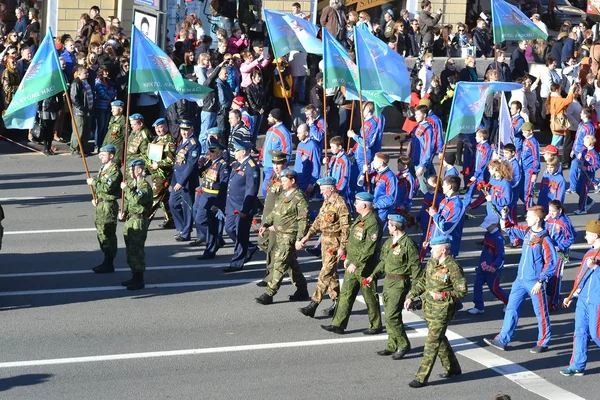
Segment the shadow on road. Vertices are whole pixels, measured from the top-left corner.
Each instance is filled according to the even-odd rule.
[[[16,387],[25,386],[30,386],[39,384],[44,383],[50,379],[54,375],[50,374],[25,374],[12,377],[0,379],[0,392],[7,391]]]

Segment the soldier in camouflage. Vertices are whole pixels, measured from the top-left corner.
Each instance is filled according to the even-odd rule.
[[[356,194],[355,206],[358,216],[350,229],[347,247],[347,255],[344,265],[346,272],[340,295],[340,299],[332,321],[330,325],[321,325],[322,329],[338,334],[343,334],[347,326],[352,308],[360,288],[366,304],[369,320],[369,328],[362,332],[367,335],[379,334],[383,331],[381,319],[380,308],[375,281],[365,285],[362,280],[371,275],[376,265],[376,256],[382,235],[382,224],[373,208],[373,195],[365,192]]]
[[[321,244],[322,267],[318,278],[317,285],[310,304],[298,310],[303,314],[312,318],[320,302],[327,291],[334,304],[321,312],[327,316],[332,316],[335,309],[340,291],[337,269],[340,259],[345,256],[346,248],[348,242],[349,226],[349,210],[344,198],[339,195],[336,189],[337,180],[332,177],[318,179],[317,184],[320,186],[324,201],[318,214],[308,232],[302,239],[297,250],[301,249],[311,237],[320,232],[322,233]]]
[[[298,277],[297,284],[297,292],[289,298],[298,299],[304,292],[308,298],[306,281],[299,268],[296,257],[296,245],[304,236],[308,229],[308,202],[302,191],[297,187],[297,173],[290,169],[285,169],[280,175],[282,192],[272,212],[264,216],[258,236],[264,235],[268,230],[277,234],[277,244],[273,253],[273,277],[266,287],[266,293],[255,299],[259,303],[265,305],[272,304],[274,296],[278,291],[285,272],[290,268],[298,270],[291,272]]]
[[[384,357],[391,355],[394,360],[400,360],[410,351],[411,346],[402,321],[402,310],[405,300],[410,289],[411,282],[415,282],[420,275],[421,271],[417,246],[405,231],[407,222],[405,218],[398,214],[389,214],[388,219],[388,229],[391,236],[382,246],[379,263],[371,275],[365,279],[370,283],[385,273],[385,278],[383,292],[384,310],[386,318],[386,328],[388,335],[387,348],[376,353]]]
[[[113,162],[119,167],[121,166],[123,159],[123,144],[125,136],[126,122],[123,114],[124,104],[120,99],[115,101],[111,102],[111,112],[112,114],[107,129],[103,143],[103,147],[110,144],[114,146],[116,150]]]
[[[142,114],[137,113],[130,116],[129,119],[131,127],[131,131],[128,140],[125,165],[128,165],[132,161],[136,159],[140,159],[147,155],[148,144],[153,140],[153,135],[149,129],[144,126],[144,120]]]
[[[129,163],[131,181],[121,183],[121,188],[125,193],[125,207],[120,216],[121,219],[126,218],[124,226],[124,236],[126,247],[127,262],[132,270],[132,279],[120,283],[129,290],[137,290],[145,288],[144,279],[144,273],[146,265],[144,248],[149,224],[148,216],[152,205],[152,190],[150,185],[144,178],[144,174],[145,164],[143,160],[135,159]]]
[[[95,213],[94,220],[97,232],[97,236],[101,251],[104,253],[104,259],[102,263],[92,269],[96,273],[111,273],[115,271],[113,262],[117,252],[117,240],[116,233],[118,212],[119,208],[118,204],[118,200],[121,195],[120,184],[122,180],[122,175],[119,167],[114,161],[117,151],[114,145],[110,144],[101,148],[98,156],[102,164],[101,168],[96,179],[92,178],[87,178],[87,184],[92,187],[96,197],[92,202],[95,208]]]
[[[457,302],[467,295],[467,286],[461,266],[450,256],[451,240],[448,236],[437,236],[431,240],[431,256],[420,279],[414,282],[410,293],[404,305],[407,310],[411,309],[413,302],[418,299],[422,301],[428,332],[425,342],[423,359],[414,379],[408,385],[413,388],[419,388],[426,385],[436,359],[438,355],[446,373],[440,374],[440,378],[451,378],[461,374],[461,368],[445,334],[449,323],[453,319],[457,309]]]
[[[147,155],[144,154],[144,159],[152,177],[152,184],[153,202],[149,218],[151,222],[160,206],[164,213],[164,223],[160,226],[164,229],[171,229],[175,227],[170,213],[168,200],[169,198],[169,182],[173,172],[173,168],[175,161],[176,145],[175,140],[170,132],[167,131],[167,124],[165,118],[159,118],[154,122],[153,126],[157,135],[152,142],[153,144],[162,145],[163,149],[162,155],[160,161],[149,160]]]

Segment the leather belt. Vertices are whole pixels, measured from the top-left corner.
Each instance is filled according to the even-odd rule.
[[[98,198],[97,197],[96,202],[97,205],[103,202],[111,203],[117,201],[115,200],[110,200]]]
[[[323,232],[322,235],[324,237],[332,238],[336,238],[341,236],[341,233],[339,232]]]
[[[405,280],[410,279],[410,277],[409,275],[401,274],[386,274],[386,279],[393,280]]]

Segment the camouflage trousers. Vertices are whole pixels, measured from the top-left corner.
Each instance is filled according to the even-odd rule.
[[[376,281],[372,281],[370,285],[366,286],[362,286],[363,274],[358,270],[351,274],[347,272],[344,277],[344,281],[342,286],[337,308],[331,324],[342,328],[346,329],[349,320],[353,305],[360,289],[366,303],[370,329],[381,329],[382,325],[379,300],[377,293],[377,285]]]
[[[321,242],[322,260],[322,267],[319,274],[316,289],[312,297],[312,300],[317,303],[321,302],[326,291],[327,291],[332,301],[338,298],[340,291],[337,268],[340,259],[337,253],[338,249],[341,248],[341,242],[339,238],[322,236]]]
[[[118,211],[119,206],[117,201],[107,201],[103,200],[97,204],[95,211],[94,221],[97,233],[97,237],[101,250],[107,258],[115,259],[117,252],[117,238],[116,234]]]
[[[445,334],[447,327],[455,312],[455,305],[442,301],[436,301],[428,299],[424,302],[424,314],[428,330],[428,334],[426,338],[423,355],[423,359],[414,379],[422,383],[426,383],[432,371],[436,358],[439,357],[442,364],[446,371],[452,373],[461,371],[461,368]]]
[[[277,247],[277,233],[268,230],[263,236],[259,236],[258,243],[259,247],[266,253],[266,271],[263,280],[265,282],[271,282],[273,279],[274,252]],[[298,264],[296,256],[292,261],[297,265],[293,268],[290,268],[289,274],[293,285],[298,288],[297,282],[304,282],[304,287],[306,287],[306,282]]]
[[[292,235],[278,233],[274,249],[272,252],[272,279],[268,283],[266,290],[267,295],[273,296],[278,292],[285,273],[291,268],[290,275],[294,277],[297,289],[306,288],[306,281],[300,269],[298,262],[295,248],[296,236]]]
[[[402,311],[406,297],[410,289],[410,281],[405,279],[403,280],[392,280],[387,278],[384,280],[383,295],[384,309],[386,321],[386,328],[388,335],[387,349],[393,352],[400,350],[406,350],[411,348],[411,346],[402,321]]]
[[[148,219],[128,218],[124,225],[124,237],[126,248],[127,262],[133,272],[144,272],[146,268],[145,255],[145,251],[144,249],[149,223]]]
[[[150,222],[154,217],[159,207],[163,210],[164,214],[164,224],[172,220],[172,217],[170,213],[169,200],[168,179],[164,179],[157,176],[152,176],[152,182],[153,202],[149,218]],[[164,184],[167,183],[167,186]]]

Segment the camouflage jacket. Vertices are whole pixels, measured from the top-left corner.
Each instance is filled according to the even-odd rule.
[[[263,221],[263,226],[267,227],[274,226],[276,233],[281,233],[289,235],[295,235],[298,242],[305,235],[308,229],[308,211],[309,205],[303,192],[297,186],[287,193],[282,193],[276,203],[272,212],[264,216]]]
[[[438,302],[453,303],[467,295],[467,284],[462,269],[455,259],[449,256],[440,265],[438,260],[432,258],[428,261],[424,272],[418,280],[413,283],[411,292],[408,298],[415,299],[418,297],[425,302],[431,302],[436,303]],[[430,292],[434,292],[441,293],[444,298],[441,300],[435,300],[431,297]]]
[[[128,138],[127,153],[127,163],[141,156],[138,155],[143,155],[144,158],[147,154],[148,144],[153,140],[153,136],[147,127],[143,127],[140,131],[136,132],[132,130]]]
[[[152,205],[152,195],[153,197],[151,186],[145,179],[142,179],[138,182],[132,181],[128,182],[128,186],[125,190],[125,207],[124,212],[126,217],[129,218],[133,215],[141,215],[146,218],[149,216]]]
[[[341,242],[341,248],[345,249],[348,243],[349,227],[349,210],[347,205],[345,199],[335,192],[330,199],[324,201],[318,215],[309,230],[308,234],[311,236],[315,235],[317,232],[321,232],[325,236],[335,234],[339,235]]]
[[[395,244],[392,237],[386,240],[381,249],[380,256],[380,260],[377,266],[371,276],[376,279],[385,273],[386,274],[407,275],[411,277],[414,283],[419,278],[421,271],[418,251],[415,242],[405,233]]]
[[[354,264],[357,268],[358,272],[362,272],[365,267],[374,267],[375,260],[375,256],[377,252],[377,248],[382,236],[382,225],[375,212],[372,209],[369,213],[363,216],[359,215],[351,227],[348,240],[346,257],[347,265]]]
[[[152,143],[155,144],[163,144],[163,152],[161,160],[157,162],[159,168],[157,169],[148,168],[151,174],[166,180],[172,175],[175,161],[176,145],[175,140],[169,132],[164,135],[155,137]],[[152,161],[148,159],[147,153],[143,153],[144,159],[148,167],[151,166]]]
[[[114,159],[117,164],[121,164],[123,156],[123,144],[125,136],[125,117],[122,115],[116,117],[112,115],[108,124],[107,131],[104,139],[103,146],[110,144],[114,145],[116,149],[115,157]]]
[[[102,200],[113,201],[121,197],[121,193],[120,184],[122,180],[122,175],[119,167],[113,162],[109,165],[103,165],[101,170],[99,171],[98,176],[93,182],[92,185],[97,198]]]
[[[271,178],[267,185],[266,192],[266,197],[264,202],[263,215],[267,215],[272,212],[279,197],[282,192],[281,182],[277,174],[273,173]]]

